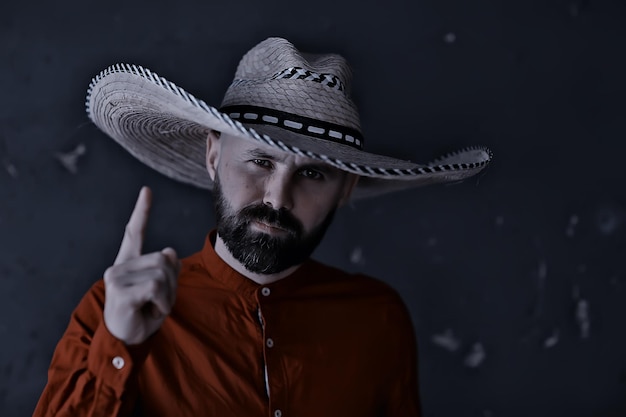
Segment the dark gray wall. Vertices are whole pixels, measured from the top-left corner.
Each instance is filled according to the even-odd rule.
[[[492,147],[496,159],[484,175],[459,185],[431,187],[355,204],[342,210],[315,257],[348,270],[361,270],[387,281],[401,292],[413,315],[420,348],[420,376],[426,416],[617,416],[626,414],[626,265],[626,206],[624,157],[626,128],[626,5],[620,0],[589,1],[401,0],[348,2],[330,1],[150,1],[1,2],[0,13],[0,416],[30,416],[46,380],[46,370],[55,345],[80,297],[114,259],[126,221],[141,185],[151,185],[155,198],[146,251],[172,245],[184,256],[197,250],[214,221],[209,194],[174,182],[141,165],[88,122],[83,107],[89,79],[111,63],[126,62],[144,65],[217,106],[241,55],[259,41],[273,35],[285,36],[306,51],[343,53],[354,65],[355,93],[370,148],[421,162],[461,146],[483,144]],[[86,149],[73,175],[55,156],[80,147]],[[435,341],[449,328],[460,345],[452,352]],[[484,360],[474,368],[465,362],[477,342],[484,348]],[[577,315],[586,302],[590,332],[584,336]]]

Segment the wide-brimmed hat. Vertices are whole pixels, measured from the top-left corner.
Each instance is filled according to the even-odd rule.
[[[429,184],[463,180],[481,171],[491,160],[491,151],[484,147],[475,146],[442,156],[429,163],[420,164],[364,151],[364,139],[356,106],[350,96],[352,74],[347,61],[337,54],[308,54],[300,52],[287,39],[269,38],[252,48],[240,61],[233,82],[228,88],[219,109],[212,107],[171,82],[141,66],[125,64],[112,65],[94,78],[89,87],[86,101],[87,113],[94,123],[142,162],[173,179],[210,190],[213,184],[205,168],[205,150],[207,135],[212,130],[265,144],[283,151],[323,161],[342,170],[361,176],[352,198],[370,197],[392,191]]]

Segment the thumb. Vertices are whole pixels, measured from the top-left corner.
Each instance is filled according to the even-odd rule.
[[[174,266],[175,272],[173,276],[170,276],[168,280],[170,301],[172,305],[175,301],[178,276],[180,272],[181,268],[181,263],[177,256],[176,251],[170,247],[167,247],[160,252],[167,258],[169,263]]]
[[[168,247],[160,251],[164,255],[165,255],[169,262],[173,265],[178,269],[180,264],[176,251],[172,248]]]

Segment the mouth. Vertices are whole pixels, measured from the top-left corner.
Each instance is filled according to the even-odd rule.
[[[272,235],[277,235],[275,236],[290,234],[290,231],[279,226],[274,224],[268,224],[264,222],[258,220],[254,220],[250,222],[251,226],[259,231]]]

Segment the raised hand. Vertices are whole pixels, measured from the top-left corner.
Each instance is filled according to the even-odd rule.
[[[178,275],[181,266],[176,253],[172,248],[166,248],[161,251],[142,255],[143,240],[152,198],[151,190],[147,187],[143,187],[140,192],[134,209],[128,222],[122,242],[114,264],[105,271],[104,276],[105,291],[104,322],[111,334],[129,345],[142,343],[159,328],[171,310],[175,301]]]

